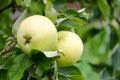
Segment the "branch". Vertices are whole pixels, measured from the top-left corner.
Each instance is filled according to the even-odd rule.
[[[14,47],[16,43],[16,39],[12,39],[14,40],[4,49],[0,52],[0,55],[4,56],[5,54],[11,51]]]
[[[37,66],[33,64],[30,68],[29,70],[29,74],[28,75],[27,80],[30,80],[32,74],[36,67]]]

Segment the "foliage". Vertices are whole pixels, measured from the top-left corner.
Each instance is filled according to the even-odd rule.
[[[0,6],[0,80],[120,80],[120,26],[120,1],[118,0],[63,0],[10,0],[4,1],[6,0],[1,0],[0,3],[2,3]],[[53,55],[53,56],[46,54],[49,53],[54,53],[58,54],[59,51],[43,52],[36,50],[32,50],[29,56],[22,51],[21,50],[18,46],[16,42],[16,35],[15,37],[18,27],[18,26],[22,20],[29,16],[34,14],[43,15],[49,18],[55,24],[58,31],[64,30],[71,31],[75,32],[76,33],[80,36],[84,43],[84,51],[82,56],[80,59],[80,61],[72,66],[67,67],[63,68],[58,67],[56,61],[55,61],[59,56],[57,55]],[[78,2],[81,6],[81,10],[72,9],[68,9],[68,4],[74,4]],[[20,13],[22,15],[16,15],[16,13]],[[38,57],[41,56],[41,58]]]

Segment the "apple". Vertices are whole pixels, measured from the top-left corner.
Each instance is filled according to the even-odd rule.
[[[43,51],[49,51],[53,50],[53,49],[55,46],[58,40],[58,36],[57,31],[55,26],[52,22],[51,20],[44,16],[38,15],[33,15],[29,17],[28,17],[21,22],[17,32],[17,41],[19,46],[24,52],[28,53],[33,49],[35,49]]]
[[[63,52],[63,55],[61,52],[60,56],[61,57],[56,60],[59,67],[65,67],[70,66],[77,62],[80,58],[82,54],[83,50],[83,43],[79,36],[75,33],[68,31],[62,31],[58,32],[58,42],[55,48],[55,50],[59,50]]]

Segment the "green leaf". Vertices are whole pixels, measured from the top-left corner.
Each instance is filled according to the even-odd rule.
[[[0,80],[9,80],[8,77],[8,70],[6,69],[0,69]]]
[[[84,8],[78,11],[71,9],[65,11],[63,15],[65,15],[65,17],[69,19],[74,18],[80,18],[82,21],[82,23],[80,21],[81,24],[86,22],[88,21],[88,15],[89,17],[88,13],[86,13]]]
[[[81,22],[82,24],[82,20],[78,18],[73,18],[70,20],[66,19],[68,20],[63,20],[62,23],[61,21],[57,27],[58,32],[59,31],[64,30],[71,31],[77,28],[82,26]]]
[[[102,71],[101,72],[101,80],[116,80],[115,77],[113,70],[113,68],[111,67],[107,67]]]
[[[48,0],[47,0],[45,10],[45,16],[48,17],[55,25],[57,18],[57,13],[55,9],[53,8],[53,4]]]
[[[62,80],[85,80],[81,73],[80,69],[75,66],[71,66],[62,68],[57,69],[59,70],[59,79]]]
[[[104,63],[110,64],[109,57],[110,53],[109,55],[110,49],[109,45],[110,39],[109,35],[110,37],[110,29],[111,28],[107,27],[99,33],[94,36],[90,37],[86,40],[89,40],[84,44],[84,48],[83,55],[81,58],[83,60],[87,62],[89,62],[93,64],[97,64]]]
[[[100,78],[99,73],[95,72],[95,69],[94,71],[92,66],[89,66],[91,65],[86,62],[82,62],[84,61],[80,62],[75,64],[80,70],[85,79],[86,80],[100,80]]]
[[[28,7],[30,5],[31,1],[32,0],[16,0],[17,5],[24,7]]]
[[[112,66],[116,69],[120,70],[120,48],[119,46],[113,54],[112,57]]]
[[[43,12],[45,8],[44,4],[42,0],[39,0],[39,2],[37,1],[31,1],[30,6],[28,8],[31,12],[33,14],[43,15]]]
[[[23,77],[24,71],[29,69],[29,68],[32,64],[32,63],[26,55],[25,53],[21,54],[20,53],[21,51],[19,50],[17,50],[15,54],[13,54],[9,60],[3,65],[3,69],[4,68],[9,70],[9,80],[19,80]],[[18,52],[19,52],[19,53],[18,53]]]
[[[4,36],[4,37],[10,35],[11,33],[11,27],[13,23],[12,16],[11,17],[12,13],[12,9],[10,8],[9,8],[5,10],[0,14],[0,19],[1,17],[0,22],[0,28],[1,36]],[[1,38],[2,38],[3,37],[1,37]]]
[[[109,16],[110,18],[110,14],[111,12],[110,7],[107,1],[108,0],[97,0],[97,3],[102,14],[104,19],[108,20]]]
[[[34,50],[34,48],[30,53],[30,55],[29,56],[32,61],[34,61],[34,63],[41,66],[42,70],[46,71],[51,68],[50,67],[50,66],[55,59],[56,58],[49,58],[44,55],[44,53],[38,50]]]
[[[55,9],[60,10],[65,9],[67,7],[66,0],[55,0],[53,4],[54,4]]]
[[[11,4],[12,0],[0,0],[0,3],[2,3],[0,6],[0,10],[7,6]]]
[[[65,16],[71,17],[75,17],[80,14],[75,10],[71,9],[68,10],[67,9],[64,13]]]
[[[18,29],[20,24],[25,18],[29,16],[29,12],[26,8],[18,19],[17,19],[13,25],[12,30],[12,32],[16,37]]]

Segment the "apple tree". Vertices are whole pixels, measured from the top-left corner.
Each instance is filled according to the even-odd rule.
[[[0,55],[0,80],[120,80],[120,4],[119,6],[120,2],[119,0],[0,0]],[[83,44],[83,49],[82,56],[73,64],[69,66],[64,67],[60,67],[57,62],[57,59],[59,59],[61,55],[65,56],[65,54],[63,50],[57,49],[49,51],[43,51],[38,49],[34,49],[34,47],[29,53],[29,55],[22,49],[18,43],[17,37],[18,31],[20,25],[24,20],[33,15],[39,15],[44,16],[50,20],[55,26],[57,32],[64,31],[75,33],[82,40]],[[74,50],[72,51],[76,52],[78,47],[80,48],[78,40],[78,45],[73,48]],[[65,62],[61,62],[67,65],[66,61],[69,60],[70,56],[72,56],[75,54],[71,54],[68,59],[67,57]],[[72,38],[67,39],[72,42],[77,41]],[[73,53],[72,52],[71,48],[66,51],[71,53]],[[73,47],[72,43],[69,43],[69,47]],[[37,35],[41,34],[41,30]],[[50,25],[47,22],[46,25]],[[37,45],[40,42],[36,42]],[[33,25],[40,24],[38,23],[37,23]],[[64,47],[62,45],[61,49]],[[72,61],[76,60],[74,59],[74,57]],[[51,40],[47,40],[48,42]],[[44,45],[45,43],[41,44]],[[26,41],[29,42],[29,40]],[[23,31],[25,30],[24,28]],[[48,35],[51,36],[53,35]]]

